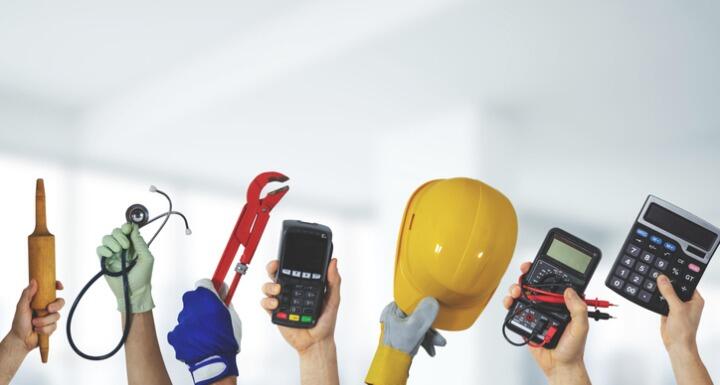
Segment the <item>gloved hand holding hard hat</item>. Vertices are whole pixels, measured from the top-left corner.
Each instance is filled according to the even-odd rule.
[[[447,342],[437,331],[431,328],[439,309],[439,303],[432,297],[425,297],[418,305],[412,314],[408,315],[398,308],[396,303],[392,302],[385,307],[380,317],[381,329],[380,344],[371,365],[372,369],[368,376],[367,382],[373,384],[400,384],[405,383],[407,376],[407,370],[399,371],[392,366],[387,366],[386,363],[391,362],[397,367],[408,368],[421,345],[431,357],[435,355],[435,346],[444,346]]]
[[[465,177],[429,181],[415,191],[407,204],[400,230],[395,261],[394,294],[396,307],[404,314],[413,314],[427,306],[427,297],[437,300],[438,310],[432,322],[432,328],[455,331],[467,329],[474,323],[492,296],[508,266],[513,253],[517,236],[517,219],[512,204],[502,193],[479,181]],[[415,334],[406,328],[393,328],[385,320],[379,346],[365,381],[369,384],[380,385],[404,384],[407,379],[414,349],[409,352],[391,342],[403,339],[393,335],[398,333],[426,338],[426,333],[431,330],[425,322],[414,322],[407,326],[416,327]]]

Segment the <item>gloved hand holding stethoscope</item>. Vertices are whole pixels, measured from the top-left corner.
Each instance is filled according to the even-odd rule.
[[[138,204],[131,205],[126,212],[126,223],[102,238],[102,244],[97,248],[96,252],[100,260],[101,269],[80,291],[69,311],[66,332],[69,343],[74,351],[82,357],[91,360],[103,360],[112,356],[121,349],[128,337],[132,321],[130,314],[147,312],[155,308],[151,292],[151,281],[154,259],[148,247],[163,228],[171,215],[178,215],[183,219],[187,235],[191,234],[187,220],[183,214],[173,210],[171,199],[167,194],[151,185],[150,191],[163,195],[168,200],[168,210],[149,220],[149,213],[145,206]],[[87,291],[102,275],[106,280],[117,300],[118,310],[124,315],[125,323],[122,337],[116,346],[108,353],[101,355],[91,355],[79,350],[72,336],[72,322],[75,311],[81,299]],[[150,240],[146,243],[139,230],[143,227],[161,218],[165,218]]]
[[[155,308],[151,292],[151,281],[154,258],[139,231],[138,225],[133,223],[125,223],[119,228],[114,229],[111,234],[102,237],[102,245],[97,248],[97,254],[100,259],[105,259],[104,264],[109,272],[118,273],[123,270],[121,258],[121,253],[125,252],[130,256],[126,259],[128,264],[134,264],[127,275],[130,297],[130,313],[137,313],[147,312]],[[124,288],[122,276],[112,276],[105,274],[105,278],[117,300],[118,311],[125,312],[126,306],[124,296]]]

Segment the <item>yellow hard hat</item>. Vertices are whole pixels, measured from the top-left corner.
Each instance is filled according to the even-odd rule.
[[[511,202],[499,191],[477,180],[466,178],[432,180],[422,185],[413,193],[406,207],[399,235],[395,262],[394,297],[399,308],[409,315],[422,298],[431,296],[438,300],[441,308],[432,327],[445,330],[462,330],[471,326],[480,314],[492,296],[509,264],[517,240],[517,218]]]

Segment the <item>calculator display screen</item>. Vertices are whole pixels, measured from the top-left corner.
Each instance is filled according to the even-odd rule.
[[[710,250],[717,239],[718,235],[702,227],[697,224],[666,209],[655,203],[651,203],[648,208],[645,214],[644,219],[650,223],[674,234],[706,250]]]
[[[312,273],[318,273],[322,274],[324,267],[324,258],[327,248],[327,239],[318,234],[295,232],[287,232],[285,238],[283,256],[283,264],[282,268]]]
[[[584,275],[592,259],[591,256],[560,240],[555,237],[547,250],[546,254],[553,259],[560,262]]]

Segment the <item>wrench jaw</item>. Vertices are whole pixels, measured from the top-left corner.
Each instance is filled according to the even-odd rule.
[[[273,182],[285,182],[289,180],[289,177],[281,173],[273,171],[262,173],[255,177],[248,188],[247,193],[247,200],[248,204],[259,204],[263,201],[272,196],[280,194],[275,203],[281,199],[284,194],[289,188],[289,186],[284,186],[268,193],[264,198],[259,197],[264,187]]]
[[[280,201],[289,190],[289,186],[283,186],[283,187],[275,190],[269,193],[266,197],[261,200],[261,207],[265,210],[269,211]]]
[[[247,191],[247,201],[236,223],[213,277],[213,282],[218,292],[232,266],[232,259],[236,256],[240,245],[244,247],[239,263],[235,267],[235,274],[224,301],[229,306],[241,276],[246,273],[269,218],[269,213],[289,190],[289,186],[285,185],[268,193],[264,198],[260,196],[264,187],[271,182],[285,182],[290,179],[283,174],[276,172],[266,172],[257,176],[250,184]]]

